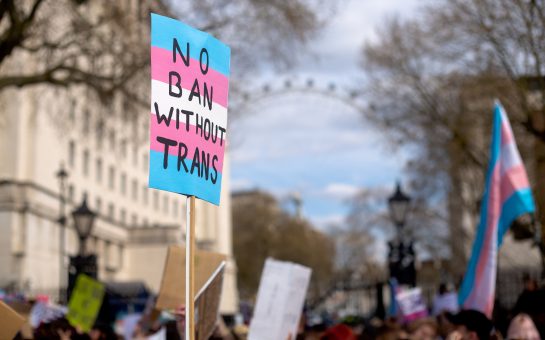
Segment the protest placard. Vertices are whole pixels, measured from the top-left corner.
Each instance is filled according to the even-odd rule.
[[[197,294],[195,301],[196,309],[196,328],[197,340],[205,340],[210,338],[214,331],[218,319],[223,280],[225,271],[225,262],[222,262],[214,273]]]
[[[193,300],[195,296],[194,274],[195,214],[195,196],[216,205],[220,202],[224,152],[226,147],[228,88],[230,65],[230,48],[207,33],[200,31],[174,19],[151,13],[151,93],[149,179],[149,187],[187,195],[186,262],[186,300]],[[186,311],[186,335],[190,340],[194,340],[194,305],[190,304]]]
[[[249,336],[248,340],[273,340],[286,339],[290,336],[295,339],[306,293],[310,279],[311,273],[311,269],[298,264],[267,259],[263,271],[259,287],[256,305],[253,318],[250,324]]]
[[[13,339],[20,330],[25,322],[25,319],[2,301],[0,299],[0,339]]]
[[[230,48],[207,33],[197,30],[177,20],[151,13],[151,94],[149,180],[149,187],[197,197],[219,206],[224,154],[226,145],[228,89],[230,69]]]
[[[79,328],[83,331],[86,332],[90,331],[98,315],[102,304],[105,291],[104,285],[88,276],[83,274],[81,274],[77,277],[75,286],[69,301],[68,308],[67,318],[71,325]]]
[[[30,302],[26,301],[16,300],[5,301],[5,303],[17,313],[25,319],[25,321],[20,330],[21,335],[24,339],[31,338],[33,333],[33,328],[31,324],[31,313],[33,306]]]
[[[37,301],[32,307],[29,318],[30,323],[33,328],[37,328],[41,323],[47,323],[62,317],[67,313],[67,307],[65,306],[56,305],[52,303],[40,301]]]
[[[152,335],[150,335],[145,339],[150,340],[166,340],[167,338],[166,328],[164,327],[161,328],[161,329]]]
[[[458,297],[456,292],[448,292],[442,295],[437,295],[434,300],[433,307],[433,314],[434,316],[438,315],[443,312],[457,313],[459,309],[458,302]]]
[[[403,316],[405,322],[410,322],[428,315],[427,310],[422,294],[421,288],[416,287],[416,288],[407,289],[396,293],[396,299],[398,303]]]
[[[174,310],[185,304],[185,262],[186,255],[184,247],[174,246],[170,246],[168,251],[156,305],[156,309]],[[208,281],[218,269],[223,261],[227,258],[224,254],[202,251],[196,251],[195,258],[195,288],[199,293]]]

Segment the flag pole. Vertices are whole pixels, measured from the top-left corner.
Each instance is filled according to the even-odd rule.
[[[186,288],[185,295],[185,315],[186,319],[185,326],[185,340],[195,340],[195,308],[194,299],[195,295],[194,278],[194,259],[195,237],[195,196],[187,196],[186,205],[186,261],[185,284]]]

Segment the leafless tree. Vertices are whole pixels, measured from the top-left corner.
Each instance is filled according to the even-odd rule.
[[[396,230],[388,211],[387,202],[388,198],[392,193],[391,189],[380,188],[364,189],[358,194],[351,203],[350,211],[346,221],[345,231],[351,242],[359,239],[355,237],[356,234],[367,235],[366,238],[375,242],[380,241],[384,243],[398,237],[415,242],[419,255],[423,258],[436,257],[436,258],[448,256],[448,250],[444,244],[447,232],[445,216],[441,215],[441,210],[428,205],[426,201],[422,200],[416,196],[412,197],[407,216],[407,220],[402,230]],[[365,258],[376,261],[378,256],[386,258],[386,254],[378,254],[376,246],[372,247],[367,245],[360,250]]]
[[[543,194],[545,182],[539,174],[544,170],[545,146],[543,135],[545,131],[543,59],[545,55],[544,3],[540,1],[504,0],[456,0],[436,2],[425,7],[421,17],[409,20],[391,19],[382,26],[378,42],[366,44],[363,51],[363,65],[370,77],[369,90],[372,95],[373,110],[368,118],[383,128],[397,143],[410,146],[414,156],[407,166],[413,177],[413,186],[423,199],[442,199],[444,209],[450,206],[449,224],[460,223],[458,215],[460,205],[476,214],[482,192],[487,161],[493,98],[500,99],[509,113],[521,151],[529,169],[540,210],[545,206]]]
[[[10,88],[26,88],[38,85],[45,85],[49,88],[83,88],[87,96],[96,96],[93,112],[101,111],[95,106],[104,105],[102,110],[111,115],[113,102],[119,100],[130,118],[149,106],[149,15],[150,11],[178,18],[196,27],[211,33],[223,40],[232,47],[233,60],[231,86],[234,91],[244,85],[243,78],[256,68],[265,65],[285,66],[292,63],[297,53],[313,33],[319,29],[325,17],[325,12],[319,11],[321,0],[271,1],[251,1],[247,0],[219,1],[202,0],[181,2],[164,0],[136,1],[35,0],[0,0],[0,91]]]

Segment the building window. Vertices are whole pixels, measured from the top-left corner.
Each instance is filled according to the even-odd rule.
[[[90,112],[87,110],[84,111],[83,120],[83,130],[84,134],[88,134],[90,130],[90,121],[91,117],[90,116]]]
[[[126,222],[126,211],[125,209],[121,209],[120,212],[120,220],[122,224],[125,224]]]
[[[165,214],[168,214],[169,204],[168,199],[169,199],[167,195],[166,194],[163,198],[163,210]]]
[[[108,208],[108,217],[112,220],[114,219],[115,209],[113,203],[109,203]]]
[[[105,258],[105,263],[107,268],[112,268],[112,263],[113,263],[112,259],[112,255],[111,250],[112,246],[111,242],[106,240],[104,244],[104,251],[102,256]]]
[[[123,250],[123,246],[121,245],[119,245],[116,247],[117,251],[117,261],[116,265],[117,269],[121,269],[123,264],[123,255],[124,251]]]
[[[138,222],[137,217],[137,215],[136,214],[132,214],[131,217],[131,223],[132,227],[136,227]]]
[[[96,143],[98,148],[100,149],[102,148],[104,136],[105,124],[103,119],[99,119],[97,122],[96,129]]]
[[[83,172],[84,176],[88,176],[89,172],[89,150],[85,149],[87,150],[84,150],[82,159],[83,163],[82,165],[83,169]]]
[[[133,145],[133,163],[134,167],[137,167],[138,165],[138,147],[135,143],[135,145]]]
[[[69,143],[68,154],[68,161],[70,166],[73,167],[75,166],[75,158],[76,154],[75,149],[75,143],[72,139]]]
[[[154,191],[153,196],[153,205],[154,209],[159,209],[159,196],[158,191]]]
[[[142,136],[147,136],[149,133],[149,129],[148,125],[149,123],[149,119],[144,119],[143,121],[142,128],[143,126],[142,132]]]
[[[143,225],[147,227],[149,222],[148,223],[148,219],[146,218],[144,218],[143,221]]]
[[[70,113],[69,114],[70,123],[73,125],[75,123],[76,107],[76,101],[77,100],[73,99],[71,101]]]
[[[96,161],[96,179],[98,183],[101,183],[102,181],[102,173],[103,169],[102,160],[101,158],[97,158]]]
[[[74,187],[71,183],[68,187],[68,202],[72,202],[74,201],[75,191]]]
[[[178,216],[178,209],[179,209],[177,200],[175,199],[173,202],[172,208],[173,210],[173,216],[176,217]]]
[[[121,156],[122,158],[126,158],[127,154],[127,140],[125,139],[124,138],[121,142]]]
[[[139,140],[138,120],[139,119],[129,119],[131,122],[131,129],[132,139],[135,141]]]
[[[96,206],[95,208],[97,213],[100,213],[102,208],[102,203],[101,198],[96,198]]]
[[[143,186],[142,195],[142,200],[145,206],[146,205],[148,204],[148,190],[147,186]]]
[[[110,139],[109,144],[110,142],[110,148],[111,150],[115,150],[115,146],[116,140],[115,131],[111,129],[109,139]]]
[[[143,169],[144,171],[148,171],[148,156],[149,155],[145,154],[143,156]]]
[[[136,201],[137,201],[138,197],[138,187],[137,180],[135,179],[132,180],[131,189],[131,195],[133,200]]]
[[[108,185],[111,190],[115,189],[115,168],[112,166],[110,166],[109,169],[108,181]]]
[[[127,177],[125,173],[123,173],[122,172],[120,182],[121,192],[124,196],[126,193],[126,191]]]

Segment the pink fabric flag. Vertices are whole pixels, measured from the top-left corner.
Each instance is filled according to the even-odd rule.
[[[494,110],[494,117],[491,148],[491,155],[487,174],[484,194],[481,207],[481,215],[471,256],[465,276],[459,294],[459,304],[464,309],[473,309],[481,311],[490,318],[493,310],[497,269],[497,254],[505,233],[516,218],[526,213],[532,213],[536,210],[525,168],[517,148],[515,139],[508,119],[504,109],[500,103],[496,103]]]

